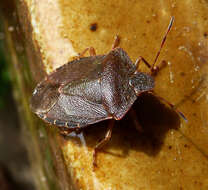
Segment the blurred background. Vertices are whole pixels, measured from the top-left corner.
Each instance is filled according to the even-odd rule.
[[[18,114],[12,94],[11,78],[9,74],[7,60],[6,62],[6,57],[7,51],[3,29],[1,17],[0,18],[0,190],[18,189],[25,190],[31,189],[30,190],[34,189],[33,183],[28,160],[26,149],[23,142],[22,135],[21,137],[20,123],[18,119]]]

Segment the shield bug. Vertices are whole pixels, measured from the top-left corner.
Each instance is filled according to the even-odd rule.
[[[94,165],[96,165],[96,152],[106,144],[110,139],[115,120],[119,120],[123,118],[126,113],[131,109],[131,107],[138,97],[143,93],[153,93],[154,85],[154,80],[153,76],[158,72],[161,65],[155,66],[157,60],[173,22],[173,17],[172,17],[166,33],[163,39],[159,50],[154,61],[153,65],[151,65],[142,57],[138,58],[135,64],[133,64],[126,52],[122,49],[118,47],[119,41],[118,35],[116,38],[111,51],[105,55],[96,55],[94,48],[87,48],[77,59],[62,66],[53,72],[37,85],[32,95],[31,102],[31,110],[46,122],[59,127],[61,133],[65,134],[82,129],[89,125],[105,120],[110,119],[109,126],[105,138],[96,145],[94,151]],[[150,69],[150,73],[139,72],[139,66],[141,61]],[[88,51],[90,52],[90,57],[82,57]],[[166,102],[173,108],[173,105],[161,98],[160,99]],[[184,117],[181,113],[176,110],[178,114]]]

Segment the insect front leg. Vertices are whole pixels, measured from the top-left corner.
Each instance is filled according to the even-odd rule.
[[[141,60],[150,70],[151,66],[146,60],[146,59],[141,56],[139,56],[136,61],[135,63],[137,70],[136,68],[136,72],[139,72],[139,67],[141,63]]]
[[[140,56],[139,57],[136,61],[135,63],[137,70],[136,68],[136,72],[139,72],[139,67],[141,63],[141,60],[150,70],[150,75],[154,76],[157,75],[158,72],[167,65],[167,62],[163,60],[163,61],[158,64],[158,65],[153,67],[148,63],[144,57]]]
[[[111,120],[109,123],[109,125],[106,133],[104,139],[103,139],[95,146],[93,154],[93,166],[96,167],[97,167],[97,154],[98,150],[102,149],[104,145],[106,145],[110,139],[112,134],[112,130],[115,124],[115,120]]]

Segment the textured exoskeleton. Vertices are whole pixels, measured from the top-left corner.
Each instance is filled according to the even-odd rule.
[[[102,55],[86,57],[75,60],[64,65],[46,77],[47,78],[38,84],[33,93],[31,101],[31,108],[37,115],[47,122],[62,127],[66,127],[71,129],[84,127],[97,122],[108,119],[113,119],[120,120],[128,111],[139,95],[143,92],[151,90],[154,88],[154,79],[148,74],[136,71],[137,65],[133,64],[126,52],[120,48],[115,48],[106,55]]]

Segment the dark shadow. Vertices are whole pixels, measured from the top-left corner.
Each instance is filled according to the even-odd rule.
[[[171,129],[177,129],[180,125],[180,119],[177,113],[173,110],[167,106],[161,103],[157,98],[150,94],[144,94],[140,96],[132,107],[136,111],[136,115],[142,127],[143,132],[139,132],[134,126],[132,119],[128,112],[126,115],[121,121],[117,121],[115,126],[113,130],[112,137],[110,141],[102,151],[115,156],[127,156],[130,149],[141,151],[151,156],[155,156],[160,150],[164,140],[166,133]],[[108,120],[86,127],[83,131],[83,135],[86,142],[87,146],[94,147],[100,139],[104,138],[107,127],[109,121]],[[117,154],[109,152],[106,148],[112,146],[117,149],[121,149],[122,154]],[[64,138],[67,140],[70,139],[75,141],[81,144],[81,141],[76,137],[75,132],[68,137]]]
[[[139,121],[142,127],[143,131],[142,133],[136,133],[136,129],[131,129],[131,134],[132,136],[136,136],[137,142],[133,141],[134,143],[134,148],[139,151],[142,151],[151,156],[155,155],[159,152],[164,141],[165,136],[167,132],[171,129],[178,129],[180,125],[180,119],[178,115],[174,110],[160,102],[157,98],[150,94],[142,94],[135,103],[132,108],[133,109],[135,110]],[[131,123],[130,118],[127,114],[123,121],[126,123]],[[124,122],[122,125],[126,126],[125,125]]]

